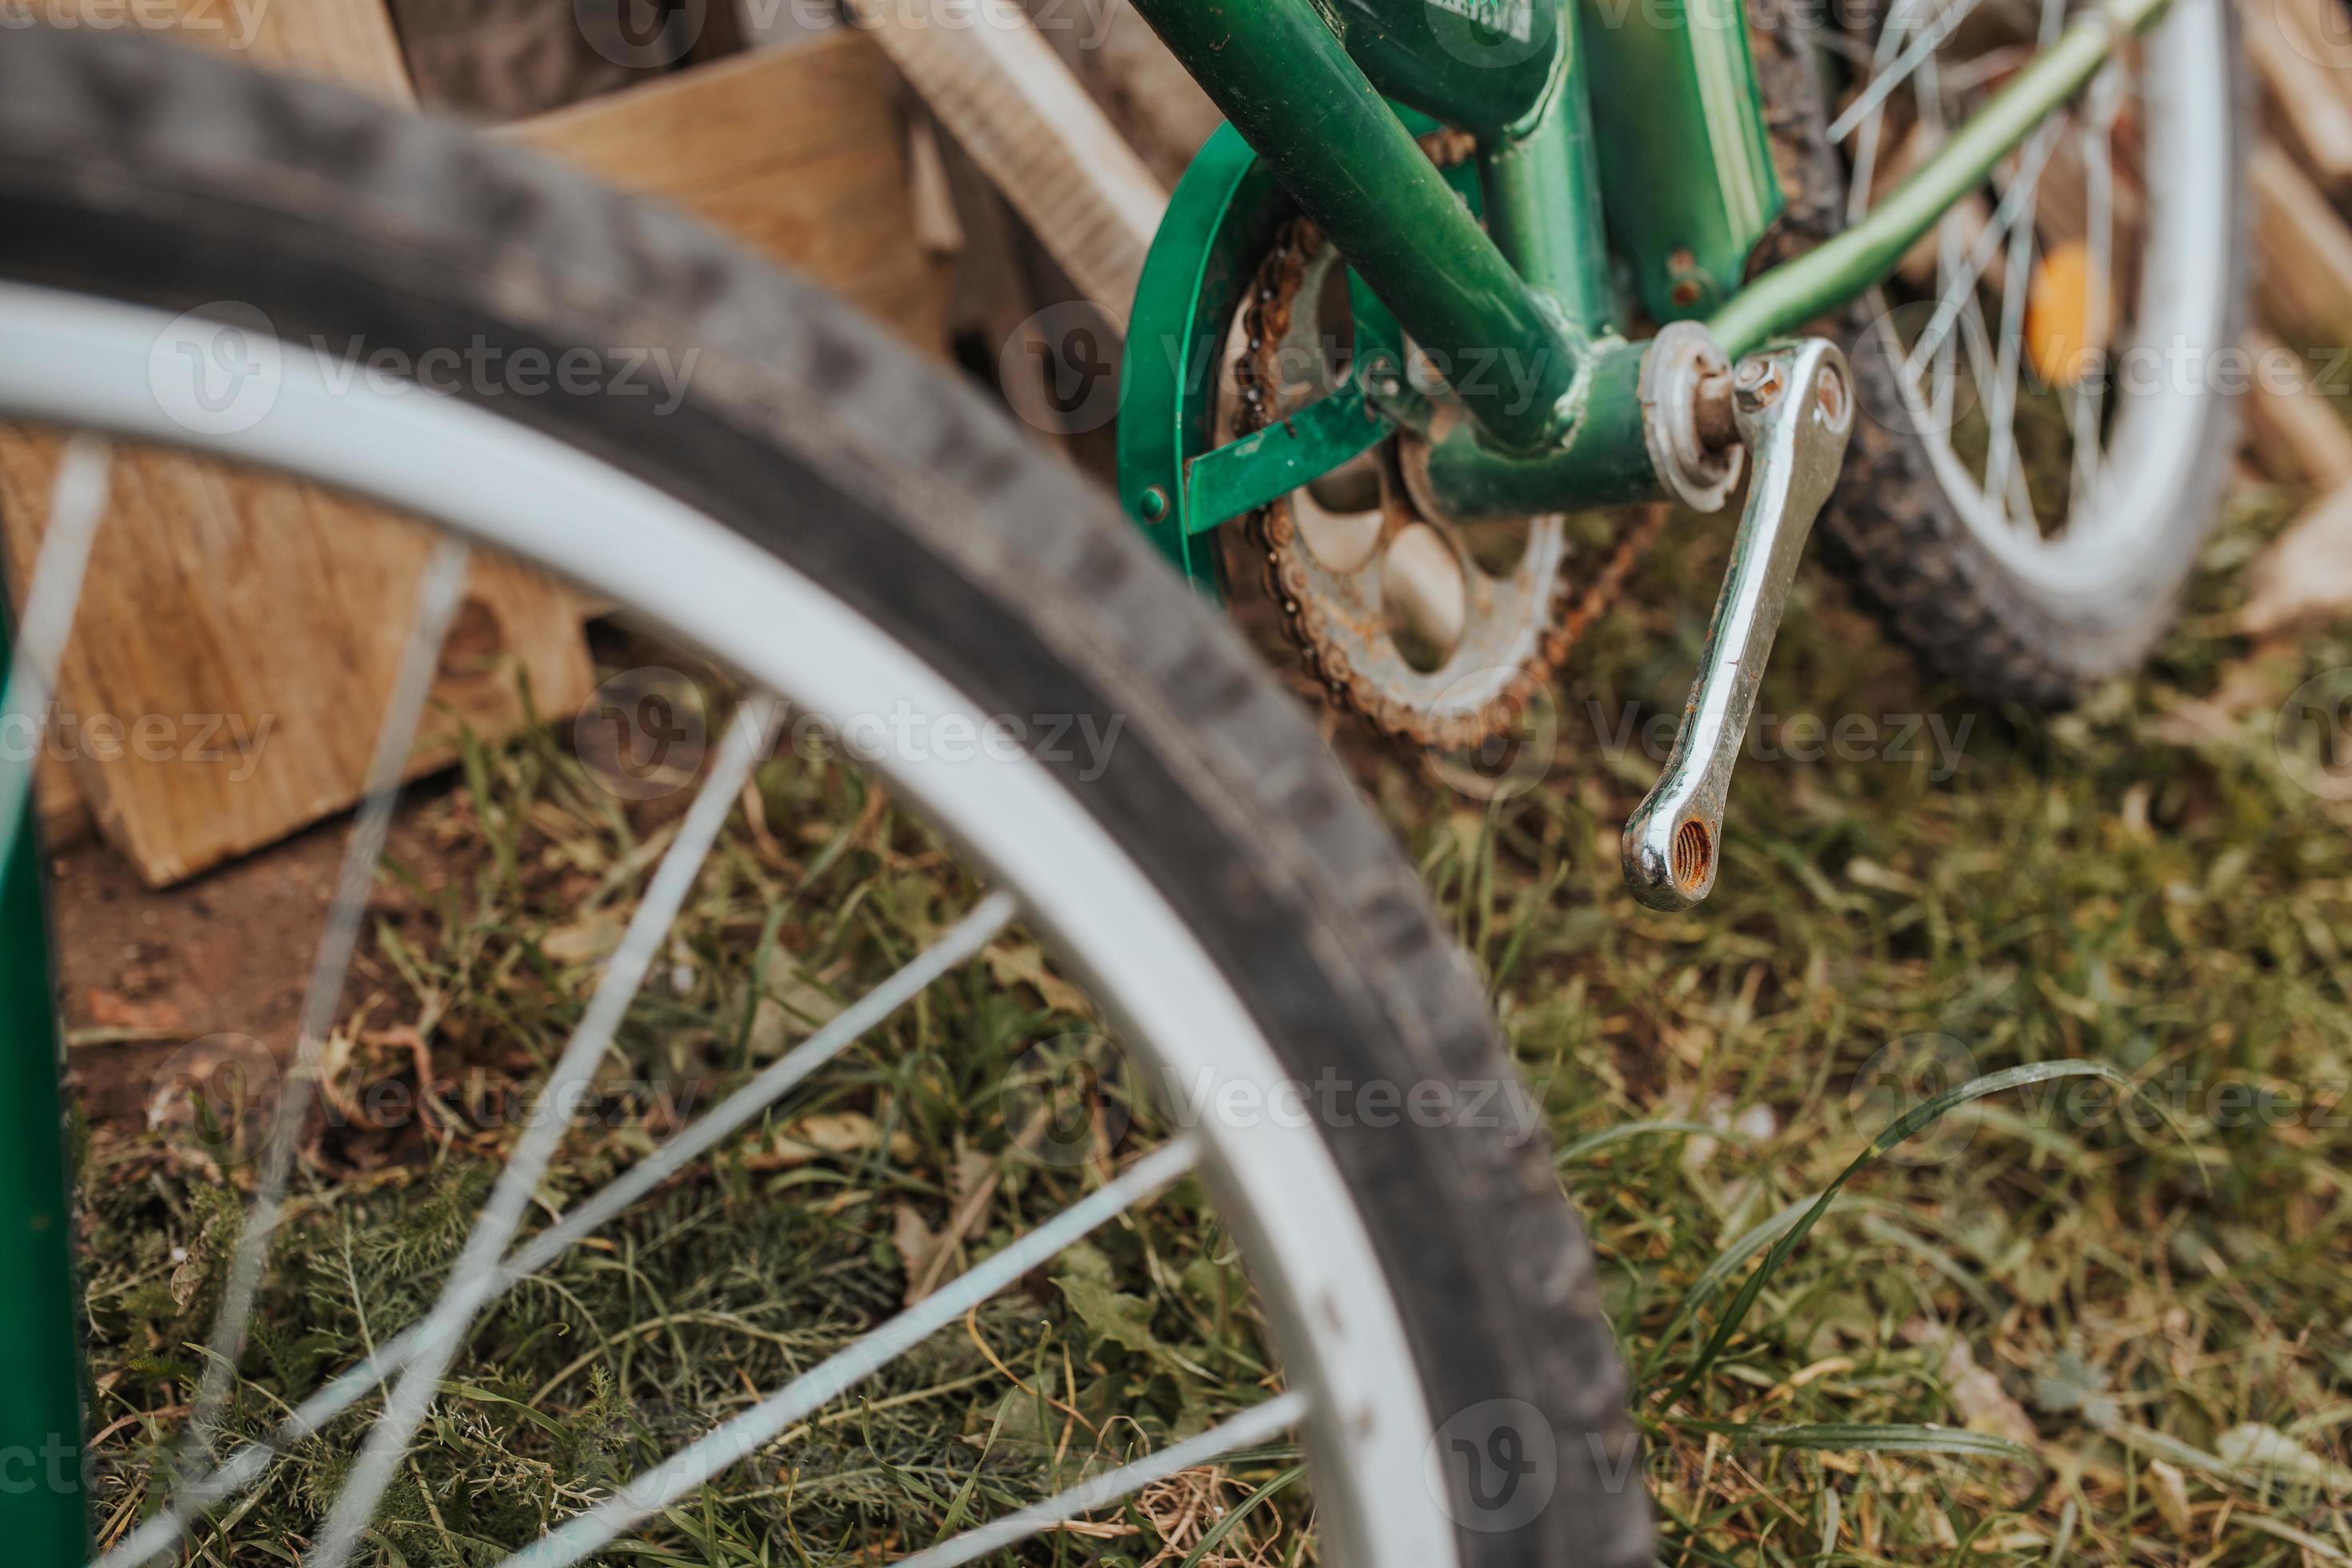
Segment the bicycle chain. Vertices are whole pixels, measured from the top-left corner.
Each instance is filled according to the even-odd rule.
[[[1587,630],[1615,602],[1633,569],[1654,545],[1667,510],[1654,505],[1623,536],[1580,596],[1564,569],[1553,587],[1548,631],[1503,690],[1476,710],[1437,714],[1416,710],[1378,689],[1378,683],[1352,662],[1326,629],[1325,617],[1312,598],[1290,499],[1286,496],[1244,517],[1243,534],[1262,557],[1265,592],[1279,611],[1280,626],[1333,700],[1394,742],[1412,748],[1468,749],[1501,734],[1550,679]],[[1254,278],[1244,318],[1246,346],[1235,367],[1237,437],[1263,428],[1277,416],[1272,390],[1278,385],[1278,345],[1287,337],[1307,261],[1325,242],[1316,226],[1302,216],[1285,223]],[[1423,150],[1440,169],[1468,157],[1474,143],[1463,133],[1442,131],[1421,139]]]

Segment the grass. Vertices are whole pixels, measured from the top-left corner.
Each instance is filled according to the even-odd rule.
[[[1470,952],[1553,1123],[1562,1186],[1587,1219],[1629,1363],[1667,1563],[2319,1563],[2352,1557],[2345,1434],[2352,1415],[2352,995],[2347,811],[2298,787],[2273,752],[2273,714],[2305,676],[2352,663],[2352,627],[2254,652],[2230,632],[2242,571],[2285,498],[2252,495],[2214,541],[2187,618],[2147,673],[2055,721],[1985,710],[1929,681],[1809,573],[1764,688],[1768,755],[1742,765],[1713,902],[1691,916],[1641,910],[1619,886],[1614,835],[1656,760],[1612,739],[1677,710],[1724,549],[1720,531],[1686,520],[1583,653],[1560,698],[1560,744],[1543,786],[1492,803],[1445,792],[1393,757],[1360,769]],[[380,1563],[478,1563],[823,1355],[1080,1192],[1153,1130],[1148,1107],[1079,1124],[1042,1160],[1003,1089],[1027,1068],[1098,1051],[1091,1012],[1014,937],[911,1006],[706,1172],[684,1180],[487,1318],[379,1527]],[[625,813],[545,736],[470,757],[463,787],[429,807],[448,858],[394,874],[332,1074],[343,1121],[318,1138],[231,1426],[247,1434],[424,1306],[454,1256],[504,1131],[495,1108],[551,1058],[667,829],[662,811]],[[621,1562],[707,1565],[870,1563],[1248,1405],[1273,1383],[1231,1242],[1189,1183],[995,1302],[654,1526]],[[608,1067],[613,1116],[575,1132],[544,1196],[552,1205],[638,1156],[695,1094],[769,1059],[970,906],[977,890],[927,833],[845,771],[785,763],[762,773],[760,819],[732,826]],[[213,1178],[238,1147],[187,1130],[95,1140],[86,1162],[96,1394],[110,1529],[138,1515],[187,1394],[235,1209]],[[1184,1476],[1019,1560],[1210,1567],[1311,1557],[1312,1503],[1276,1450]],[[342,1426],[197,1538],[196,1563],[285,1563],[314,1531],[355,1427]],[[371,1089],[415,1083],[425,1056],[456,1087],[395,1128],[365,1125]],[[1990,1076],[2002,1087],[1866,1151],[1909,1107]]]

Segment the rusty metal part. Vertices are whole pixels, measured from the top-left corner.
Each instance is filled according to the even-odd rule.
[[[1310,486],[1250,514],[1228,531],[1236,573],[1255,565],[1285,633],[1334,701],[1401,745],[1452,751],[1471,748],[1505,732],[1562,663],[1583,631],[1608,608],[1633,568],[1654,543],[1665,509],[1654,507],[1622,537],[1580,595],[1570,573],[1563,518],[1526,519],[1527,534],[1515,562],[1499,576],[1482,570],[1462,530],[1423,514],[1401,479],[1391,441],[1376,450],[1380,510],[1334,520]],[[1338,258],[1310,222],[1286,224],[1258,271],[1238,324],[1230,435],[1245,435],[1287,415],[1327,388],[1301,383],[1286,353],[1297,350],[1301,328],[1312,332],[1322,284]],[[1412,531],[1439,535],[1451,549],[1461,577],[1461,610],[1453,644],[1433,669],[1409,665],[1384,618],[1385,572],[1396,543]],[[1470,139],[1443,132],[1423,139],[1423,149],[1443,167],[1470,154]],[[1321,551],[1308,538],[1318,531],[1327,543]]]
[[[1719,374],[1702,377],[1696,389],[1694,411],[1695,425],[1701,441],[1710,447],[1721,447],[1737,444],[1739,438],[1735,412],[1733,384],[1730,377]]]
[[[1742,475],[1746,457],[1723,392],[1735,389],[1731,364],[1704,327],[1693,321],[1675,321],[1662,328],[1643,362],[1639,393],[1643,413],[1643,434],[1657,479],[1673,497],[1697,512],[1709,513],[1722,509]],[[1728,439],[1721,438],[1726,425],[1734,425]]]

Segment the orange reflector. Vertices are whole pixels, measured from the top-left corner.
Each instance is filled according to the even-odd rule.
[[[2035,370],[2046,384],[2060,388],[2071,387],[2098,364],[2106,347],[2109,329],[2105,281],[2093,279],[2088,248],[2082,241],[2069,241],[2045,253],[2037,264],[2031,280],[2024,322],[2025,349]]]

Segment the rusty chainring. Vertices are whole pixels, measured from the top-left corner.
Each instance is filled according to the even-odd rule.
[[[1504,733],[1545,687],[1588,626],[1610,607],[1633,567],[1654,542],[1666,509],[1654,506],[1624,533],[1580,595],[1575,592],[1564,519],[1554,515],[1466,529],[1421,515],[1397,472],[1394,435],[1357,463],[1357,500],[1370,499],[1365,481],[1377,479],[1377,505],[1351,511],[1327,506],[1309,486],[1273,502],[1228,531],[1228,563],[1236,582],[1254,566],[1285,635],[1334,702],[1397,743],[1447,752],[1476,747]],[[1234,336],[1231,435],[1247,435],[1294,413],[1332,388],[1319,318],[1325,282],[1344,262],[1307,219],[1286,222],[1256,274]],[[1467,155],[1468,138],[1441,132],[1422,144],[1442,168]],[[1513,558],[1496,562],[1498,537]]]

